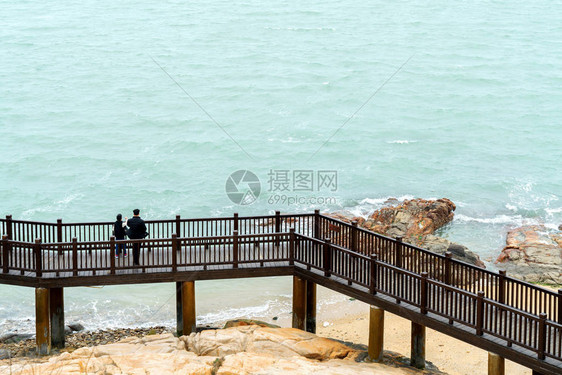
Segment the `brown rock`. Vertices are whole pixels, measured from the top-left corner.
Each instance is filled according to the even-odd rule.
[[[410,243],[441,255],[448,251],[453,254],[453,258],[485,268],[484,264],[477,255],[461,245],[433,235],[435,231],[450,222],[453,218],[456,207],[454,203],[446,198],[435,200],[416,199],[406,200],[401,203],[396,199],[385,202],[385,207],[374,212],[366,219],[355,217],[341,213],[330,214],[330,216],[345,222],[357,221],[359,226],[374,232],[391,237],[403,237],[404,242]],[[346,238],[340,238],[340,234],[329,225],[326,233],[322,233],[323,237],[330,237],[334,243],[348,243]]]
[[[340,358],[357,355],[356,351],[341,343],[330,339],[322,338],[310,333],[291,328],[276,328],[253,326],[236,327],[219,330],[194,333],[189,336],[184,336],[180,339],[185,341],[187,349],[199,355],[222,356],[243,352],[260,353],[275,353],[279,357],[301,356],[307,358],[321,360]]]
[[[508,232],[506,240],[506,245],[500,254],[496,262],[502,266],[507,272],[511,276],[530,282],[539,282],[551,284],[562,284],[562,235],[559,233],[553,233],[543,226],[537,225],[523,226]]]

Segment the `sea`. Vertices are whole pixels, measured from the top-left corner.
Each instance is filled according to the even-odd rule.
[[[525,224],[541,224],[554,231],[562,222],[562,1],[516,1],[478,0],[467,2],[405,0],[396,2],[332,0],[230,1],[59,1],[1,0],[0,5],[0,213],[18,219],[56,222],[113,221],[117,212],[127,216],[137,207],[145,219],[188,218],[239,215],[343,210],[366,216],[390,198],[449,198],[456,204],[455,219],[438,233],[477,252],[491,270],[510,229]],[[89,330],[124,327],[175,326],[175,284],[150,284],[65,289],[66,321],[80,322]],[[210,324],[240,317],[269,319],[291,315],[291,278],[274,278],[196,282],[198,324]],[[0,332],[34,333],[34,289],[0,285]],[[347,297],[326,293],[320,311]]]

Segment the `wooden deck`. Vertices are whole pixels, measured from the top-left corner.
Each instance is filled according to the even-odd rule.
[[[86,241],[73,240],[54,242],[11,240],[6,234],[2,241],[2,268],[0,283],[34,287],[57,288],[75,286],[106,285],[294,275],[355,298],[509,359],[543,373],[562,373],[562,326],[557,322],[560,305],[559,295],[512,279],[503,274],[496,274],[454,261],[449,257],[439,257],[404,243],[399,238],[394,240],[368,233],[351,225],[315,215],[277,216],[239,219],[236,214],[234,221],[211,219],[184,225],[179,220],[155,223],[163,228],[155,232],[163,236],[146,240],[126,241],[129,256],[116,258],[114,251],[117,242],[113,238],[103,239],[106,224],[100,223]],[[133,266],[132,246],[134,242],[141,242],[140,266]],[[523,289],[525,298],[513,298]],[[177,237],[176,231],[193,235]],[[8,232],[4,222],[2,229],[4,234]]]

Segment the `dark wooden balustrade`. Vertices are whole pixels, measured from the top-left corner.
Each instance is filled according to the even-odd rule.
[[[117,241],[111,235],[112,223],[68,223],[58,220],[56,224],[15,220],[9,216],[0,221],[2,235],[1,248],[0,283],[28,286],[50,285],[55,286],[108,284],[171,281],[170,275],[189,272],[201,275],[221,271],[221,278],[303,273],[343,293],[360,296],[364,301],[391,301],[404,314],[416,314],[421,321],[430,325],[443,320],[451,329],[441,328],[446,334],[462,328],[471,343],[501,343],[506,348],[503,354],[540,368],[562,366],[562,295],[510,277],[503,272],[492,272],[452,259],[450,255],[441,256],[415,246],[359,228],[354,222],[350,224],[319,214],[282,215],[278,212],[268,216],[240,217],[236,214],[231,217],[197,219],[147,220],[150,239]],[[132,265],[132,246],[135,242],[141,244],[141,265]],[[117,244],[125,244],[130,256],[114,258]]]

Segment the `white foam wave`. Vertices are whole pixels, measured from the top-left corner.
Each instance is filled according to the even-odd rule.
[[[402,195],[404,196],[395,197],[389,196],[382,198],[366,198],[360,201],[359,204],[362,205],[371,205],[375,206],[378,205],[382,205],[388,201],[391,200],[396,200],[402,202],[402,201],[414,199],[415,197],[411,195]]]
[[[336,29],[332,27],[317,27],[313,28],[301,27],[265,27],[265,29],[272,30],[279,30],[300,31],[325,31],[323,30],[331,31],[335,31]]]
[[[270,309],[270,305],[268,301],[267,303],[263,305],[243,307],[237,308],[231,308],[217,312],[210,312],[206,314],[199,316],[197,320],[197,324],[209,324],[233,319],[253,317],[260,317],[265,316]],[[277,310],[275,314],[280,314]]]
[[[392,144],[405,144],[416,143],[419,141],[413,140],[391,140],[393,141],[388,141],[385,143]]]
[[[402,202],[406,200],[414,199],[414,196],[410,195],[402,195],[404,196],[394,197],[389,196],[381,198],[365,198],[360,201],[356,206],[348,207],[344,207],[344,209],[354,216],[359,217],[367,218],[372,212],[383,207],[388,201],[395,202]]]
[[[548,215],[553,215],[558,213],[562,213],[562,207],[557,207],[559,208],[546,208],[545,210]]]
[[[536,183],[532,181],[520,181],[511,188],[508,194],[510,200],[509,204],[510,206],[525,210],[535,210],[541,207],[548,211],[547,207],[550,207],[551,203],[560,200],[555,194],[536,191],[535,187]]]
[[[517,211],[517,206],[509,204],[508,202],[505,206],[508,210],[515,212]]]
[[[498,215],[494,217],[487,218],[483,218],[473,217],[461,214],[456,214],[453,221],[464,222],[475,222],[487,224],[512,224],[521,225],[528,224],[536,222],[536,220],[529,219],[525,219],[520,215],[508,216],[510,215]]]
[[[75,193],[66,196],[59,200],[53,201],[52,203],[37,207],[26,210],[22,212],[22,220],[30,220],[34,219],[36,214],[45,213],[59,212],[63,209],[67,207],[70,203],[76,200],[83,198],[85,194],[79,193]]]

